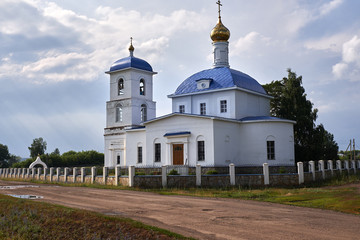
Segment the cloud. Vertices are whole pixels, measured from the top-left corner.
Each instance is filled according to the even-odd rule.
[[[270,38],[264,36],[257,32],[250,32],[245,36],[240,38],[234,42],[233,47],[231,50],[230,54],[233,55],[240,55],[246,52],[253,52],[254,55],[255,50],[257,54],[261,54],[262,50],[259,49],[265,48],[272,44]]]
[[[326,3],[320,7],[320,15],[323,16],[328,14],[334,10],[335,9],[339,7],[344,1],[345,0],[334,0],[328,3]]]
[[[332,71],[336,79],[347,79],[351,81],[360,81],[359,73],[360,71],[360,38],[356,35],[355,35],[348,41],[343,44],[342,51],[342,61],[332,66]]]
[[[0,37],[6,40],[0,49],[0,77],[15,77],[24,81],[29,81],[37,84],[46,83],[52,83],[72,80],[89,81],[96,79],[118,58],[128,55],[127,48],[130,36],[134,37],[136,53],[140,53],[141,57],[155,63],[161,60],[165,50],[169,45],[169,37],[181,31],[186,33],[200,31],[207,27],[204,21],[207,17],[195,12],[184,10],[176,10],[167,15],[156,14],[152,15],[122,8],[114,8],[99,6],[94,13],[94,17],[89,17],[61,7],[54,2],[34,0],[12,1],[5,0],[0,3]]]

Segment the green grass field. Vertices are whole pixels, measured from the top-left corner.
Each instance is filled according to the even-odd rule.
[[[47,239],[115,239],[119,240],[124,239],[190,239],[169,231],[146,225],[130,219],[106,216],[89,211],[79,210],[69,208],[30,200],[18,199],[4,195],[0,195],[0,239]]]

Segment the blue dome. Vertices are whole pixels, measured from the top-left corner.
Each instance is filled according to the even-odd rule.
[[[188,78],[179,85],[174,94],[175,95],[180,95],[185,94],[205,91],[233,87],[237,87],[245,89],[259,93],[267,95],[266,91],[263,88],[256,80],[248,75],[236,70],[231,69],[226,67],[218,67],[220,68],[215,68],[204,70],[200,72],[196,73]],[[197,81],[202,79],[211,79],[209,88],[203,89],[197,89]]]
[[[133,68],[135,68],[147,71],[153,72],[153,70],[150,64],[144,60],[134,57],[128,56],[130,57],[123,58],[114,62],[112,66],[110,68],[110,72],[124,69],[132,67]]]

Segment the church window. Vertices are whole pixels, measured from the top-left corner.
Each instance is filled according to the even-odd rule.
[[[206,103],[200,103],[200,115],[206,115]]]
[[[161,143],[155,143],[155,147],[154,145],[155,149],[154,149],[155,151],[155,157],[154,161],[157,162],[161,162]]]
[[[180,105],[179,107],[179,111],[180,113],[184,113],[185,111],[185,105]]]
[[[267,141],[267,159],[270,160],[275,160],[275,141]]]
[[[123,78],[120,78],[118,82],[118,95],[121,95],[125,93],[123,91],[124,87],[124,82]]]
[[[143,122],[147,121],[147,108],[145,104],[142,104],[141,107],[141,122]]]
[[[220,112],[222,113],[226,113],[227,111],[227,100],[221,100],[220,103]]]
[[[123,115],[122,117],[123,112],[122,107],[121,105],[117,105],[116,108],[116,122],[122,122],[123,120]]]
[[[120,155],[117,155],[117,165],[120,165]]]
[[[144,79],[141,79],[140,82],[140,86],[139,84],[140,90],[140,95],[145,95],[145,84]]]
[[[142,150],[142,146],[138,146],[138,150],[137,148],[138,152],[138,156],[137,161],[138,159],[137,163],[142,163],[143,157]]]
[[[198,157],[198,161],[204,161],[205,159],[205,141],[197,141],[197,149]]]

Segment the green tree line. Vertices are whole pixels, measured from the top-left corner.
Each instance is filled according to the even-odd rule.
[[[104,154],[93,150],[83,151],[79,152],[71,151],[66,152],[61,155],[54,152],[50,154],[39,155],[42,161],[49,167],[71,167],[84,166],[103,165],[104,161]],[[26,168],[36,159],[32,158],[27,159],[27,160],[13,164],[12,167],[17,168]]]

